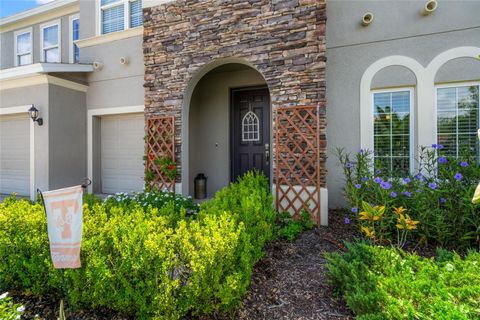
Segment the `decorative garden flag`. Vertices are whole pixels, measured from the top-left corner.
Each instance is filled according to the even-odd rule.
[[[80,250],[82,235],[82,200],[83,190],[82,186],[76,186],[67,188],[50,191],[43,193],[44,203],[47,215],[48,231],[51,255],[54,267],[58,269],[73,268],[81,268],[80,257]]]

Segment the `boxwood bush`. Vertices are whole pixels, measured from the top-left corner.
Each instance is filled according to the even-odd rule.
[[[336,253],[327,255],[330,281],[332,285],[345,297],[348,307],[354,311],[358,319],[480,319],[480,277],[478,276],[480,268],[480,253],[475,251],[468,253],[464,259],[452,252],[446,251],[441,251],[437,260],[424,258],[412,253],[406,253],[398,249],[373,246],[362,243],[347,245],[349,251],[343,255]]]
[[[83,239],[81,254],[82,268],[75,270],[69,270],[65,272],[68,293],[73,306],[87,308],[107,308],[140,318],[179,319],[185,316],[232,310],[247,290],[254,264],[261,257],[264,244],[271,238],[274,219],[274,213],[267,180],[259,174],[248,173],[236,183],[220,191],[213,200],[203,205],[197,215],[187,215],[185,208],[177,209],[174,202],[169,202],[160,208],[133,203],[115,206],[112,202],[89,201],[84,204],[83,212],[84,216]],[[60,277],[53,268],[50,258],[45,214],[41,205],[11,198],[0,205],[0,289],[22,289],[36,295],[61,294]]]

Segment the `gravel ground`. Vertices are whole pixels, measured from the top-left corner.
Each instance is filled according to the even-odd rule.
[[[344,224],[343,217],[340,211],[330,211],[330,226],[307,231],[300,235],[294,242],[276,241],[267,245],[265,257],[255,266],[250,288],[241,305],[233,314],[225,315],[213,315],[201,317],[198,320],[224,320],[237,319],[241,320],[288,319],[303,320],[312,319],[352,319],[353,315],[346,307],[345,302],[335,297],[327,282],[327,271],[324,253],[344,251],[342,241],[353,239],[354,232],[352,227]],[[45,297],[38,299],[12,292],[15,301],[24,304],[27,312],[24,319],[33,319],[35,314],[46,320],[55,319],[58,311],[58,300]],[[103,311],[77,311],[67,315],[68,319],[83,320],[127,320],[131,319],[107,311]]]

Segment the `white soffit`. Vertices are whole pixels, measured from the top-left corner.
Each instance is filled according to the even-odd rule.
[[[56,0],[49,3],[42,5],[36,7],[10,16],[5,17],[0,20],[0,27],[4,27],[6,25],[18,22],[27,19],[31,17],[40,15],[48,12],[53,10],[57,10],[66,6],[78,3],[80,0]]]

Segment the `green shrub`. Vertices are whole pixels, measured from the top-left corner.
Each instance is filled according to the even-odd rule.
[[[442,145],[433,145],[432,148],[421,148],[417,159],[418,169],[416,174],[401,177],[395,172],[390,172],[377,165],[372,170],[373,154],[369,151],[362,150],[353,156],[342,151],[338,150],[340,162],[343,167],[345,178],[345,185],[344,190],[352,215],[358,219],[363,207],[361,203],[365,202],[373,206],[386,207],[383,235],[386,243],[394,243],[397,239],[397,216],[394,212],[394,208],[404,207],[412,220],[418,220],[419,224],[411,235],[411,240],[418,242],[429,242],[444,247],[457,248],[480,247],[480,206],[472,204],[472,198],[480,176],[480,166],[475,157],[465,153],[456,158],[444,154]],[[365,223],[360,223],[361,227],[365,227]]]
[[[472,251],[463,259],[455,253],[443,251],[439,260],[423,258],[415,254],[409,254],[397,249],[372,246],[362,243],[347,245],[349,251],[343,255],[336,253],[327,255],[330,282],[345,298],[348,306],[357,315],[357,319],[480,319],[480,280],[478,276],[480,265],[480,253]]]
[[[205,204],[196,217],[187,215],[185,208],[178,208],[173,201],[168,202],[159,208],[134,201],[115,203],[110,200],[103,202],[89,198],[83,209],[84,221],[81,255],[82,267],[76,270],[65,270],[65,276],[70,300],[75,306],[87,308],[107,308],[140,318],[180,319],[184,316],[231,310],[239,301],[248,288],[254,263],[261,257],[264,243],[271,239],[274,214],[271,195],[265,177],[253,173],[247,175],[231,186],[222,190],[215,199]],[[60,278],[51,265],[44,212],[40,205],[10,198],[0,205],[0,287],[29,290],[36,294],[60,294]]]
[[[313,222],[309,213],[307,210],[302,210],[300,215],[300,219],[294,219],[289,212],[285,212],[279,213],[278,216],[277,222],[274,229],[276,237],[285,239],[289,241],[293,241],[300,233],[307,229],[313,229]]]
[[[14,304],[10,297],[8,296],[8,292],[7,292],[0,294],[0,319],[5,320],[15,320],[20,319],[21,315],[24,313],[25,307],[19,304]]]

